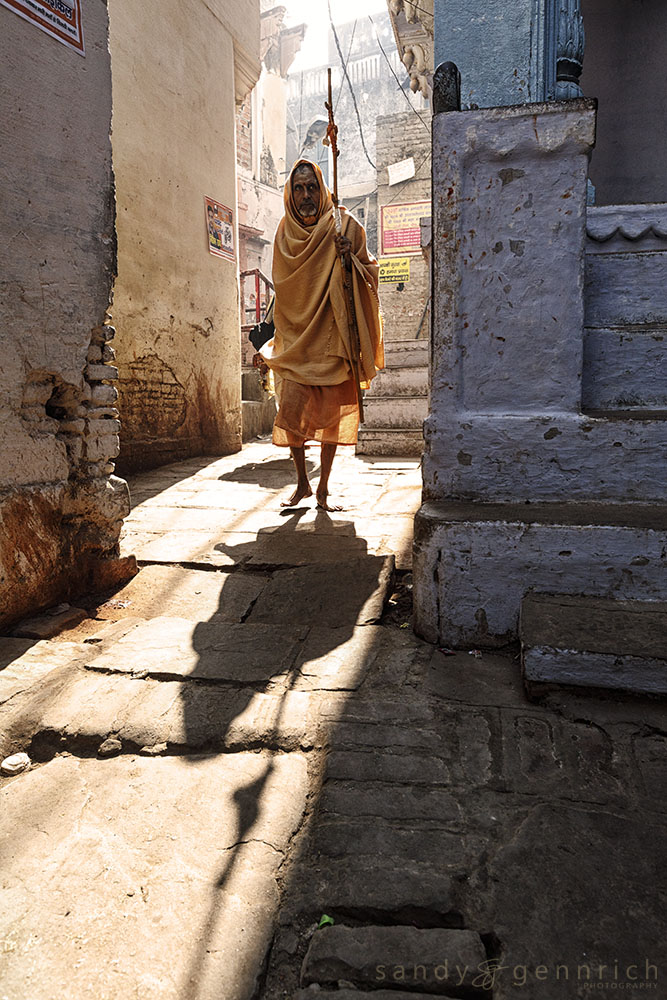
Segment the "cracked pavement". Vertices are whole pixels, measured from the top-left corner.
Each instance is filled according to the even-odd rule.
[[[308,501],[292,511],[278,507],[291,482],[290,462],[260,440],[224,459],[187,461],[133,477],[134,509],[124,528],[124,552],[137,554],[140,574],[115,595],[90,595],[85,621],[49,640],[0,638],[0,751],[27,750],[33,767],[0,783],[2,891],[0,997],[27,1000],[38,996],[82,1000],[308,1000],[449,996],[567,1000],[624,983],[658,997],[667,971],[661,921],[665,899],[664,829],[667,745],[664,711],[659,702],[555,691],[539,704],[526,700],[514,651],[447,655],[411,633],[409,580],[412,518],[420,502],[420,472],[414,459],[369,459],[340,450],[331,479],[347,510],[327,516]],[[324,913],[335,925],[315,930]],[[317,449],[308,464],[315,476]]]

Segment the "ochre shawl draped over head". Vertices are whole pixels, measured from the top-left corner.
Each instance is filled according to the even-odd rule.
[[[307,160],[299,160],[293,167],[284,189],[285,214],[276,231],[273,256],[273,279],[276,297],[274,314],[275,336],[260,352],[277,376],[306,385],[331,385],[343,382],[350,376],[351,347],[341,263],[334,245],[335,229],[333,200],[318,166]],[[342,232],[352,243],[352,281],[361,352],[360,377],[366,386],[384,364],[382,333],[378,294],[378,263],[367,250],[364,228],[342,207]],[[292,193],[292,179],[296,170],[304,164],[312,167],[320,188],[319,209],[315,223],[307,227],[297,212]]]

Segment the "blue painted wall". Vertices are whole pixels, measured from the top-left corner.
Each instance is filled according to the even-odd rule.
[[[553,29],[555,0],[485,0],[435,0],[435,65],[445,61],[455,61],[462,74],[462,105],[485,107],[529,103],[545,100],[552,96],[555,65]]]

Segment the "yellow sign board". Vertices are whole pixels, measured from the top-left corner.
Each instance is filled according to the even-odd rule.
[[[379,278],[380,283],[391,283],[406,282],[410,280],[410,257],[391,257],[389,258],[379,258],[380,267]]]

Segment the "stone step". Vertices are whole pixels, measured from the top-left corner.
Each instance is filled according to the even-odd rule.
[[[357,454],[377,456],[419,456],[423,453],[424,447],[423,433],[421,428],[398,427],[386,428],[374,428],[360,427],[356,449]]]
[[[667,504],[624,503],[503,503],[427,500],[416,514],[414,533],[415,632],[428,641],[453,648],[501,646],[517,640],[521,603],[527,592],[581,595],[646,602],[664,598],[664,554],[667,543]],[[442,564],[436,580],[433,576],[432,566]]]
[[[302,985],[339,982],[376,990],[401,988],[409,993],[416,991],[444,998],[464,988],[467,996],[478,996],[475,986],[480,969],[487,958],[484,946],[478,934],[469,930],[449,929],[420,929],[410,926],[379,926],[351,927],[336,925],[318,930],[312,938],[302,968]],[[402,969],[402,980],[393,977],[393,970]]]
[[[414,340],[385,341],[384,347],[385,351],[385,361],[387,367],[408,367],[429,365],[429,340]]]
[[[428,367],[424,365],[409,367],[385,367],[373,381],[370,392],[374,395],[387,395],[392,396],[415,395],[428,396]]]
[[[421,431],[423,423],[428,415],[428,400],[426,396],[409,395],[391,396],[383,396],[367,394],[364,399],[364,427],[368,429],[373,428],[413,428]]]
[[[667,603],[658,601],[619,600],[575,595],[528,593],[521,603],[520,633],[524,681],[529,688],[544,684],[555,684],[640,692],[656,695],[667,695]]]

